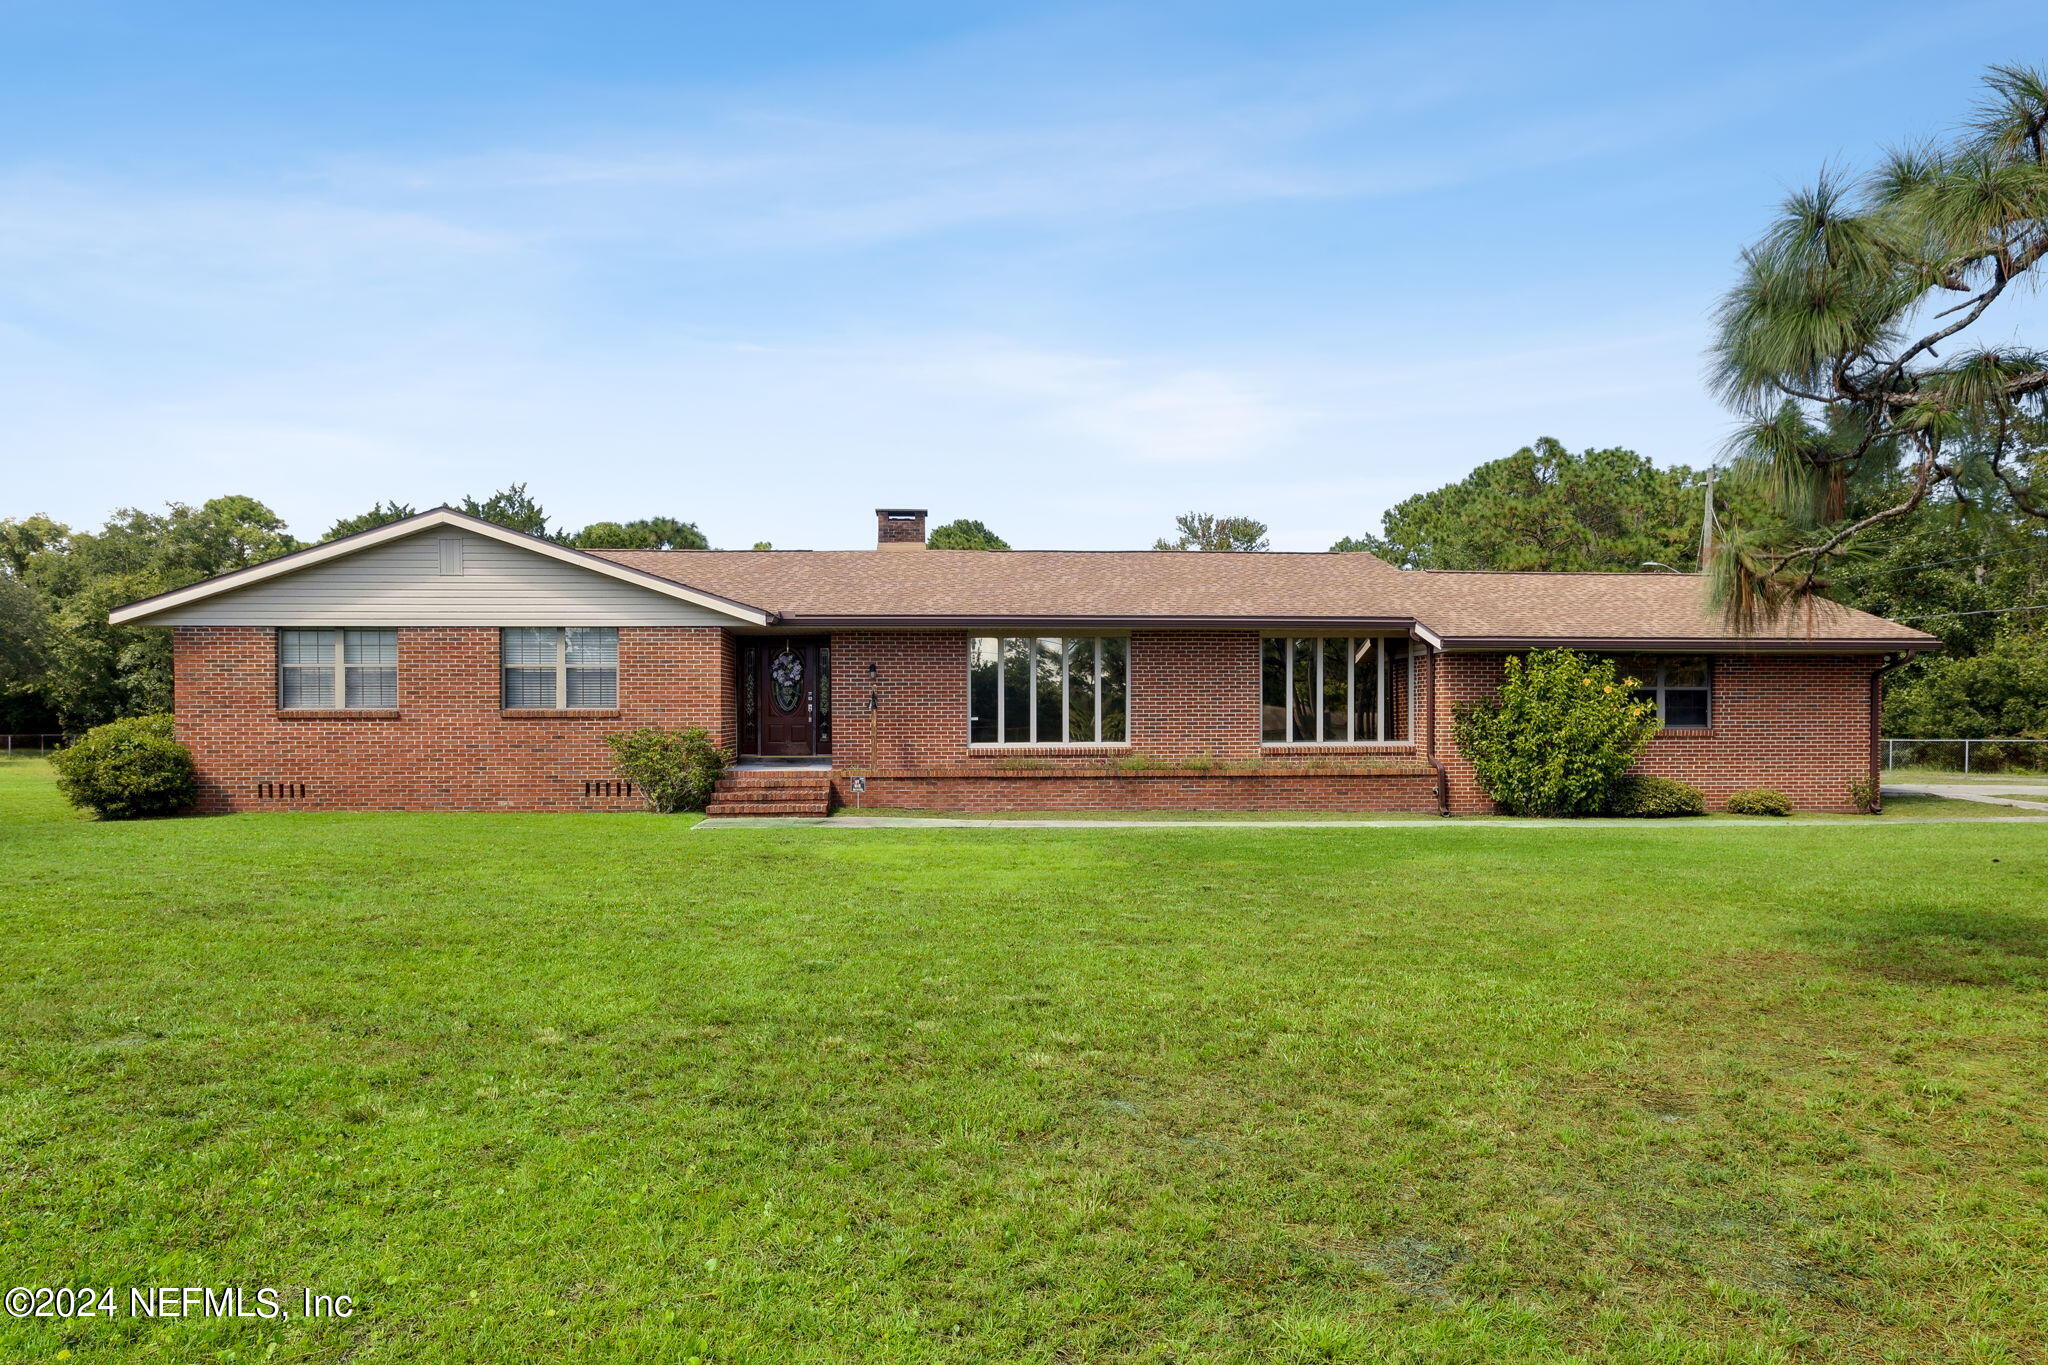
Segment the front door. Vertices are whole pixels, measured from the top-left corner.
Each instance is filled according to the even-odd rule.
[[[799,756],[830,753],[830,726],[829,641],[814,637],[764,637],[748,640],[746,651],[752,658],[749,674],[750,687],[743,688],[742,740],[751,732],[757,742],[750,752],[771,756]]]

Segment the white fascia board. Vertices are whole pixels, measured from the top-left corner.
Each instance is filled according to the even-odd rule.
[[[694,589],[672,580],[514,530],[444,507],[328,542],[113,609],[108,618],[111,624],[137,623],[159,613],[296,572],[432,528],[448,526],[485,537],[717,612],[748,624],[767,625],[774,619],[771,612]]]

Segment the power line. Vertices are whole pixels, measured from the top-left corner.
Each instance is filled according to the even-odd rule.
[[[2048,550],[2048,545],[2028,545],[2003,551],[1991,552],[1938,561],[1902,566],[1868,569],[1854,573],[1835,576],[1838,581],[1862,578],[1889,573],[1899,573],[1921,568],[1976,562],[1983,560],[2017,554]]]
[[[1971,616],[2042,610],[2048,610],[2048,603],[2027,606],[1941,613],[1891,619],[1902,622],[1954,617]]]

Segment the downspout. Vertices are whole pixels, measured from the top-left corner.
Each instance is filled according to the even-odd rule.
[[[1450,805],[1447,768],[1436,756],[1437,722],[1437,699],[1439,691],[1439,664],[1441,649],[1423,642],[1428,654],[1427,752],[1425,756],[1435,774],[1435,791],[1440,817],[1449,817]]]
[[[1891,657],[1872,671],[1870,678],[1869,714],[1871,814],[1882,814],[1882,766],[1881,717],[1884,675],[1913,659],[1911,653],[1901,653]]]

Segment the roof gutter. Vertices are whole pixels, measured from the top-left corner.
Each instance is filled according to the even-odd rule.
[[[931,614],[913,615],[813,615],[798,613],[778,613],[773,622],[778,626],[793,628],[908,628],[959,629],[965,627],[1011,627],[1037,629],[1065,626],[1092,628],[1227,628],[1245,630],[1299,628],[1333,628],[1414,631],[1425,639],[1431,638],[1409,617],[1285,617],[1230,615],[1140,616],[1120,615],[1070,615]]]
[[[1442,647],[1449,652],[1477,652],[1526,649],[1562,648],[1633,651],[1740,653],[1883,653],[1939,650],[1943,647],[1939,639],[1849,638],[1770,639],[1729,637],[1486,637],[1446,637]]]

